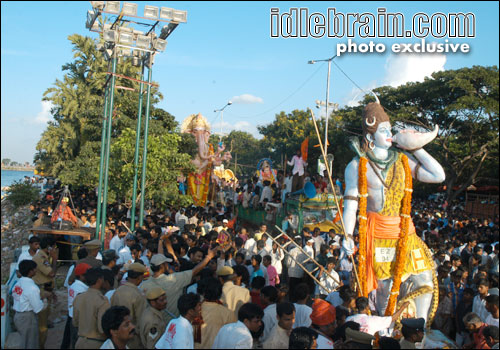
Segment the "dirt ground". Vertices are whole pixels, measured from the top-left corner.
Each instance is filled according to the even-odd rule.
[[[63,337],[67,316],[67,289],[63,285],[69,266],[70,265],[65,265],[58,268],[56,276],[56,286],[59,286],[56,290],[57,302],[51,306],[51,311],[49,317],[49,322],[53,322],[54,326],[53,328],[49,328],[45,349],[60,349]]]

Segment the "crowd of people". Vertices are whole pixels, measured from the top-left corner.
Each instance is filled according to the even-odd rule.
[[[349,247],[340,232],[303,229],[299,232],[292,217],[286,217],[281,225],[291,239],[274,241],[276,234],[264,222],[257,228],[238,221],[236,205],[263,207],[270,202],[280,203],[286,196],[275,186],[250,180],[244,186],[231,188],[217,197],[217,201],[204,207],[149,209],[142,225],[137,221],[135,227],[131,227],[131,212],[125,205],[115,204],[108,207],[102,247],[101,239],[82,241],[79,236],[54,239],[52,235],[30,237],[30,249],[18,258],[19,281],[13,289],[14,322],[22,340],[22,348],[44,348],[51,304],[57,302],[54,292],[58,255],[76,253],[76,262],[70,267],[64,285],[68,293],[68,316],[61,348],[89,349],[138,348],[154,349],[197,348],[241,348],[298,349],[415,348],[423,341],[425,320],[408,316],[408,302],[401,305],[392,316],[377,315],[371,298],[357,297],[355,272],[358,235],[354,234],[354,247]],[[446,204],[414,198],[412,214],[417,233],[432,251],[439,285],[439,306],[431,328],[439,331],[462,348],[498,349],[498,242],[499,218],[480,219],[469,217],[459,203]],[[71,201],[77,227],[96,228],[96,192],[83,190],[73,191]],[[58,185],[44,192],[42,200],[32,205],[35,226],[49,224],[61,203],[69,204],[58,197]],[[329,191],[325,178],[318,177],[314,182],[318,191]],[[280,182],[284,185],[288,178],[281,174]],[[312,258],[321,266],[316,270]],[[307,272],[298,265],[305,264]]]

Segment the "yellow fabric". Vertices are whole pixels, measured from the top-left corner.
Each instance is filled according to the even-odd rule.
[[[401,160],[402,153],[400,153],[398,159],[391,167],[388,171],[385,183],[389,186],[393,180],[394,175],[395,177],[394,182],[390,188],[388,189],[384,187],[384,205],[383,209],[379,213],[380,215],[387,216],[399,216],[401,210],[402,200],[404,195],[405,177],[404,169],[402,159]],[[379,171],[378,169],[374,171]]]
[[[401,218],[400,215],[405,184],[405,175],[401,152],[398,159],[389,170],[386,180],[386,184],[390,185],[394,176],[396,177],[389,189],[384,188],[385,199],[383,208],[379,213],[369,212],[367,214],[368,219],[367,226],[367,255],[368,257],[366,266],[367,272],[366,278],[367,282],[368,293],[372,290],[377,288],[377,280],[382,280],[394,277],[394,271],[397,255],[397,247],[401,228],[400,227]],[[415,233],[414,225],[410,221],[407,254],[402,280],[404,280],[408,274],[417,274],[430,269],[432,265],[427,259],[422,245],[425,244]]]
[[[423,243],[416,234],[411,234],[408,240],[408,250],[411,255],[407,257],[405,267],[403,271],[403,281],[406,274],[418,274],[431,268],[426,258],[420,261],[419,256],[425,256],[423,247],[422,246]],[[389,278],[392,278],[395,262],[395,257],[393,262],[377,262],[375,258],[375,253],[374,251],[373,263],[375,274],[377,279],[382,280]],[[375,248],[392,248],[396,249],[398,240],[396,239],[374,239],[374,244]]]
[[[212,171],[212,162],[209,163],[205,170],[199,173],[195,172],[189,174],[187,183],[188,189],[188,193],[193,199],[195,206],[205,206],[207,199],[210,186],[210,182]],[[209,154],[210,156],[214,155],[213,145],[210,145]]]

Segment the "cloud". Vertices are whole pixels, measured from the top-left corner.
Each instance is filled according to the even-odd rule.
[[[353,87],[346,97],[343,98],[343,104],[350,107],[354,107],[357,106],[362,99],[366,94],[370,94],[370,91],[378,86],[378,85],[375,80],[370,82],[370,83],[363,87],[364,92],[363,90],[362,92],[358,87]]]
[[[41,124],[45,124],[53,119],[52,117],[51,110],[53,107],[53,105],[51,101],[42,101],[41,104],[41,109],[42,109],[37,115],[35,118],[35,122]]]
[[[239,96],[234,96],[231,100],[232,103],[243,104],[248,104],[263,103],[263,99],[259,97],[254,96],[250,94],[243,94]]]
[[[411,82],[423,82],[425,77],[430,77],[432,73],[445,70],[443,69],[447,59],[445,54],[399,54],[397,55],[391,55],[387,58],[385,66],[385,76],[383,84],[395,87]]]

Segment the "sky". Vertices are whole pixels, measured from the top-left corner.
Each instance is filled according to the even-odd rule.
[[[420,81],[437,71],[482,65],[491,66],[499,64],[499,2],[439,2],[283,2],[181,2],[153,1],[139,4],[138,15],[142,16],[144,5],[163,6],[187,11],[187,23],[181,23],[169,37],[166,50],[156,56],[152,74],[165,98],[157,105],[173,115],[179,123],[192,113],[202,113],[211,124],[213,132],[247,131],[259,138],[257,126],[271,123],[278,112],[312,108],[321,115],[325,112],[314,108],[317,100],[325,100],[326,94],[328,63],[307,64],[311,60],[327,59],[339,53],[331,67],[329,101],[341,105],[356,105],[366,91],[384,85],[397,86],[412,81]],[[42,102],[43,93],[65,75],[61,67],[74,59],[68,36],[75,33],[97,38],[97,34],[85,28],[87,10],[91,10],[90,2],[1,1],[1,157],[20,162],[32,162],[37,143],[51,118],[49,102]],[[414,14],[433,19],[433,33],[444,37],[434,38],[430,33],[425,39],[427,43],[467,44],[470,52],[424,53],[392,53],[392,44],[414,44],[422,42],[420,38],[390,38],[384,37],[362,38],[358,32],[351,38],[352,44],[384,44],[385,52],[338,52],[348,41],[347,33],[337,32],[337,37],[314,37],[304,24],[303,37],[283,37],[288,33],[278,32],[277,18],[286,19],[285,13],[293,13],[292,8],[301,8],[305,24],[305,12],[322,14],[326,18],[328,14],[355,14],[372,13],[375,20],[383,7],[387,13],[400,13],[404,16],[405,30],[411,27]],[[475,30],[470,29],[467,38],[450,38],[439,24],[447,23],[448,15],[456,13],[474,13]],[[229,100],[233,103],[225,109],[223,116],[213,111],[224,106]],[[321,16],[313,16],[309,22],[321,24]],[[333,34],[335,21],[326,19]],[[316,27],[318,36],[322,33],[320,27]],[[369,20],[365,14],[360,20]]]

